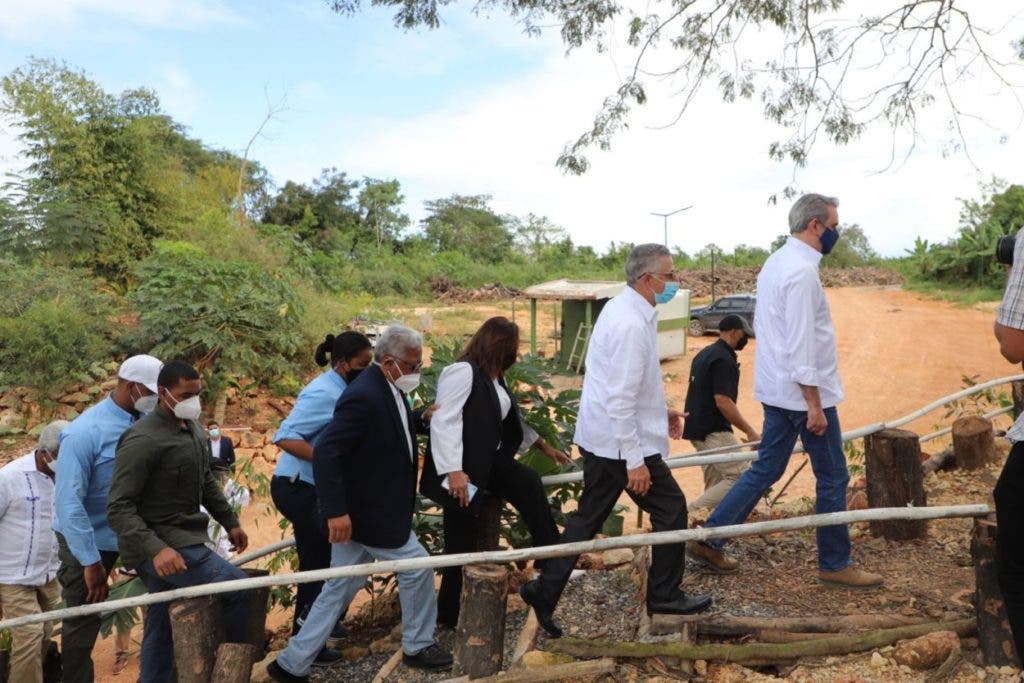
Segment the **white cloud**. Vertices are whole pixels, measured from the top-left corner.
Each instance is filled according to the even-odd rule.
[[[153,86],[159,96],[162,107],[175,119],[181,121],[186,121],[191,118],[199,111],[200,103],[200,93],[188,71],[181,64],[169,63],[156,68],[153,82]]]

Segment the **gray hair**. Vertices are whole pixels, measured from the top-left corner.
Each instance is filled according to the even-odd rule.
[[[391,325],[381,334],[376,343],[374,351],[374,358],[379,362],[386,356],[399,357],[410,351],[419,351],[423,344],[423,339],[420,333],[410,328],[400,325]]]
[[[664,256],[671,256],[669,249],[663,245],[655,243],[647,243],[635,246],[627,258],[625,268],[627,284],[632,285],[643,275],[652,271],[659,259]]]
[[[802,196],[795,202],[789,213],[789,225],[791,234],[796,234],[804,231],[811,220],[817,219],[823,223],[828,219],[828,207],[839,207],[839,198],[811,193]]]
[[[44,450],[52,454],[57,454],[60,441],[59,439],[60,433],[71,423],[66,420],[57,420],[48,424],[41,432],[37,448],[40,450]]]

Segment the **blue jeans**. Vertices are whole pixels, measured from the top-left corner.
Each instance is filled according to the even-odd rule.
[[[816,495],[815,512],[820,514],[846,510],[846,490],[850,478],[842,445],[841,430],[836,409],[832,407],[823,410],[828,423],[825,435],[815,435],[806,430],[807,412],[790,410],[764,405],[764,423],[758,457],[740,477],[715,509],[705,526],[709,527],[733,525],[744,522],[755,507],[762,494],[780,479],[786,469],[798,436],[808,454],[816,480]],[[851,544],[847,524],[817,528],[818,562],[819,570],[827,572],[839,571],[850,565]],[[725,545],[726,539],[716,539],[707,543],[720,550]]]
[[[357,592],[366,584],[366,576],[353,576],[326,581],[321,591],[315,600],[299,632],[291,638],[287,647],[277,658],[277,664],[287,672],[297,676],[307,675],[312,663],[326,643],[332,629]],[[428,569],[397,573],[397,579],[402,617],[402,649],[407,654],[416,654],[432,644],[437,613],[433,571]],[[393,560],[427,557],[428,554],[411,531],[408,541],[400,548],[380,548],[363,545],[354,541],[332,544],[331,568],[367,563],[376,560]]]
[[[219,556],[204,545],[194,545],[174,549],[183,557],[187,568],[185,572],[164,577],[157,576],[151,559],[139,566],[139,574],[151,594],[172,589],[231,580],[248,578],[245,573]],[[146,608],[141,656],[140,680],[144,683],[160,683],[173,681],[173,643],[168,611],[169,602],[151,604]],[[251,597],[248,591],[220,594],[227,642],[246,642]]]

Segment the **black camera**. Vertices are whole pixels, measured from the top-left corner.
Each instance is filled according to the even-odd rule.
[[[1008,265],[1012,265],[1014,260],[1015,240],[1015,236],[1009,235],[1001,236],[997,241],[995,253],[997,262]]]

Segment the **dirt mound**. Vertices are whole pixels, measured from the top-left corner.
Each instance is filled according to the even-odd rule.
[[[487,284],[475,289],[466,289],[453,284],[446,276],[440,275],[431,278],[431,291],[435,298],[442,301],[455,303],[515,298],[521,296],[521,290],[505,286],[500,283]]]
[[[865,286],[896,285],[902,283],[902,277],[894,271],[885,268],[873,267],[853,267],[851,268],[821,268],[821,278],[825,287]],[[755,291],[759,267],[738,267],[725,265],[715,267],[715,287],[717,296],[728,294]],[[704,269],[680,270],[682,288],[691,290],[691,297],[698,298],[711,296],[711,275],[709,270]]]

